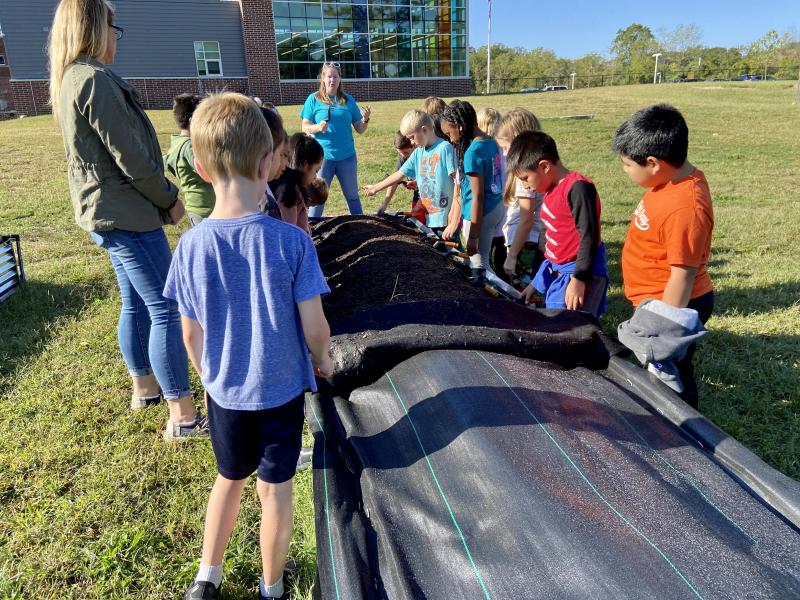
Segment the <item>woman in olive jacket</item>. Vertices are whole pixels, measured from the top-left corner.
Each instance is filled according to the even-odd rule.
[[[55,14],[49,42],[51,106],[62,133],[66,153],[69,187],[77,224],[91,235],[94,242],[108,252],[119,284],[122,306],[118,327],[119,345],[133,382],[132,409],[157,403],[162,395],[168,402],[170,417],[163,436],[168,440],[206,433],[206,419],[195,409],[188,378],[187,356],[182,340],[180,317],[176,302],[163,298],[163,288],[172,254],[162,225],[176,223],[185,212],[174,187],[164,176],[161,152],[154,128],[142,108],[138,91],[106,67],[114,61],[117,40],[122,37],[122,28],[115,26],[113,8],[104,0],[61,0]]]

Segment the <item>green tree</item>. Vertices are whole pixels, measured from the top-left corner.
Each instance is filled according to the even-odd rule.
[[[628,83],[645,83],[648,79],[648,71],[652,72],[653,64],[652,54],[658,52],[659,44],[650,28],[640,24],[635,23],[624,29],[618,30],[610,49],[612,54],[615,58],[615,64],[625,77]]]
[[[778,34],[777,30],[770,30],[763,36],[752,43],[748,50],[748,59],[750,59],[763,68],[763,76],[766,80],[768,68],[774,65],[777,60],[779,50],[784,46],[785,42],[784,38]]]

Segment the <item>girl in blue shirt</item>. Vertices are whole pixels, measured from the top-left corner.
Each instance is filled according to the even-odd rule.
[[[320,86],[318,91],[309,95],[300,113],[303,132],[314,136],[324,149],[324,159],[319,174],[329,187],[335,175],[338,179],[351,214],[363,214],[357,179],[357,159],[352,131],[353,128],[360,134],[364,133],[368,127],[371,111],[369,106],[359,107],[352,96],[344,92],[341,79],[340,67],[338,63],[324,63],[319,75]],[[309,217],[322,217],[324,205],[312,207],[309,211]]]
[[[455,99],[445,110],[441,118],[441,129],[454,146],[460,177],[461,201],[464,235],[467,240],[466,248],[475,282],[481,282],[489,263],[489,254],[495,230],[504,214],[504,208],[501,201],[502,193],[502,172],[500,151],[495,141],[479,129],[474,108],[467,102]],[[453,230],[452,221],[445,232],[446,237]]]

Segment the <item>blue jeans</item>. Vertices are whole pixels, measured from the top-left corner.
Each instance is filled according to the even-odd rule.
[[[325,159],[318,174],[326,183],[329,188],[335,175],[338,179],[347,203],[350,214],[363,214],[363,211],[359,195],[359,190],[357,178],[357,169],[358,163],[356,154],[351,157],[341,160],[331,160]],[[307,216],[317,218],[322,216],[324,209],[324,205],[309,207]]]
[[[164,298],[163,291],[171,260],[171,250],[163,228],[144,233],[119,230],[92,232],[91,237],[96,244],[108,251],[118,282],[122,305],[118,326],[119,347],[131,376],[155,375],[165,399],[174,400],[191,394],[187,355],[182,338],[180,315],[175,301]]]

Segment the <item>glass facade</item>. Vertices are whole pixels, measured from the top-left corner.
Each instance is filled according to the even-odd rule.
[[[315,79],[324,61],[340,63],[343,78],[451,77],[467,75],[466,0],[340,0],[335,2],[282,0],[273,0],[273,8],[280,75],[282,80]]]

